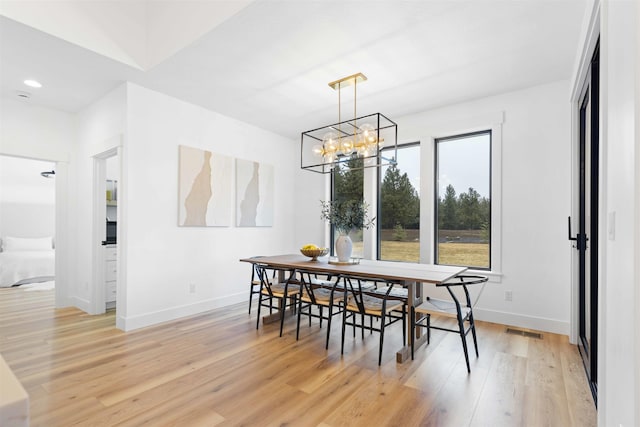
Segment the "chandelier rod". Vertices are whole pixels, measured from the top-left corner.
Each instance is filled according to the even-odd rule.
[[[353,144],[355,144],[356,140],[355,142],[357,131],[357,124],[356,120],[357,116],[356,112],[357,96],[357,80],[358,79],[354,78],[354,129],[353,140]]]
[[[340,146],[341,142],[341,133],[342,135],[341,126],[341,86],[342,82],[338,82],[338,96],[339,100],[338,105],[338,111],[339,115],[338,120],[338,146]]]

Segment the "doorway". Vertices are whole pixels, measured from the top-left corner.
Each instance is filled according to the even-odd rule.
[[[600,164],[599,121],[599,43],[597,43],[583,85],[578,106],[579,110],[578,175],[578,235],[571,237],[571,217],[569,221],[570,239],[574,241],[573,247],[578,251],[577,275],[578,279],[578,347],[596,406],[597,403],[598,320],[599,234],[599,169]]]
[[[0,253],[0,287],[13,288],[17,290],[48,291],[55,296],[56,244],[56,162],[21,157],[0,155],[0,242],[2,246]]]
[[[116,308],[117,290],[117,237],[119,186],[118,184],[120,171],[119,162],[119,157],[115,155],[106,159],[106,225],[105,229],[106,233],[105,240],[101,241],[104,247],[105,259],[104,271],[105,279],[105,301],[107,310]]]
[[[117,310],[118,268],[119,253],[117,244],[120,232],[118,227],[120,214],[118,204],[120,197],[119,191],[120,173],[120,158],[118,146],[94,156],[93,237],[92,241],[93,253],[93,281],[91,301],[91,314],[101,314],[108,310]]]

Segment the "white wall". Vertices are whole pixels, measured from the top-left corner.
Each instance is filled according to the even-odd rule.
[[[71,155],[75,142],[75,116],[65,112],[34,106],[27,102],[6,98],[0,98],[0,154],[36,159],[55,161],[56,213],[55,217],[56,241],[56,307],[62,307],[72,304],[68,297],[67,287],[71,285],[73,262],[71,255],[70,235],[72,230],[72,223],[68,222],[67,214],[70,210],[68,196],[72,193],[68,173]]]
[[[502,276],[490,281],[480,299],[474,313],[478,319],[565,334],[569,333],[570,287],[569,263],[570,246],[566,238],[566,218],[570,211],[570,111],[568,99],[569,81],[561,81],[396,119],[401,141],[423,140],[432,136],[441,136],[441,128],[464,131],[485,121],[489,127],[494,123],[488,117],[504,114],[502,129],[502,219],[501,270]],[[504,290],[513,291],[513,302],[505,301]],[[422,177],[432,186],[432,176]]]
[[[92,293],[96,288],[92,275],[94,250],[100,250],[100,241],[93,236],[93,195],[94,157],[117,146],[126,127],[126,108],[127,86],[123,84],[77,114],[77,142],[72,158],[72,168],[70,174],[72,185],[68,215],[70,224],[73,224],[71,250],[75,268],[70,292],[74,305],[88,312],[96,311],[90,305]]]
[[[428,111],[409,116],[391,118],[398,123],[399,142],[426,141],[446,129],[464,131],[483,122],[483,117],[494,117],[504,113],[504,122],[502,126],[502,268],[486,287],[478,303],[475,313],[478,319],[565,334],[569,334],[570,308],[570,246],[566,236],[566,219],[570,211],[570,108],[568,100],[569,81],[560,81],[523,90]],[[317,223],[318,211],[317,200],[324,195],[324,183],[308,171],[299,174],[305,179],[298,184],[296,199],[304,201],[304,210],[297,224],[297,236],[312,241],[322,234],[322,225]],[[513,302],[504,301],[504,290],[513,291]],[[427,186],[433,186],[432,174],[422,173]],[[494,124],[491,120],[486,120],[489,127]]]
[[[118,180],[120,173],[120,162],[117,156],[111,156],[106,161],[106,178],[109,180]]]
[[[605,181],[603,215],[607,220],[607,230],[603,231],[605,258],[604,283],[600,283],[599,370],[598,374],[599,424],[609,426],[635,426],[640,424],[638,409],[640,405],[640,345],[638,332],[640,281],[640,266],[638,259],[640,248],[639,218],[637,210],[640,206],[640,156],[638,152],[639,137],[637,120],[640,116],[640,101],[638,93],[638,75],[640,71],[640,42],[638,38],[640,7],[636,1],[602,1],[601,8],[601,80],[604,157],[603,173]],[[615,223],[610,216],[615,213]],[[614,236],[608,234],[613,228]]]
[[[241,301],[247,301],[250,266],[239,262],[240,258],[263,254],[286,253],[298,249],[294,237],[294,216],[298,210],[294,190],[294,172],[299,166],[292,141],[199,107],[129,83],[126,141],[126,161],[123,166],[126,183],[120,194],[126,198],[126,211],[120,217],[126,229],[126,313],[118,313],[122,327],[127,330]],[[178,145],[188,145],[237,158],[260,161],[273,165],[275,170],[275,214],[273,227],[244,228],[234,227],[178,227]],[[191,283],[195,284],[196,292],[192,294],[188,290]]]
[[[69,161],[70,153],[73,148],[75,133],[75,120],[74,115],[60,111],[32,105],[28,102],[5,98],[0,98],[0,154],[54,161]]]
[[[69,303],[91,312],[91,302],[96,286],[92,277],[94,249],[100,243],[93,238],[92,214],[94,157],[121,144],[121,165],[120,200],[125,197],[123,210],[119,204],[122,238],[118,244],[123,270],[119,278],[118,327],[131,329],[232,303],[247,300],[250,265],[239,263],[238,258],[262,254],[295,252],[300,244],[294,237],[294,215],[298,207],[293,196],[298,167],[294,142],[207,110],[131,84],[124,84],[74,116],[7,100],[2,105],[2,153],[30,157],[63,159],[69,174],[69,188],[64,193],[61,219],[69,225],[67,250],[69,254],[71,272],[67,278]],[[177,226],[177,173],[179,144],[194,146],[239,158],[267,162],[275,167],[275,223],[273,227],[253,228],[183,228]],[[195,294],[189,293],[189,283],[197,285]]]
[[[297,248],[301,247],[306,244],[311,243],[321,246],[332,247],[324,231],[329,229],[320,218],[320,200],[330,200],[329,177],[326,175],[312,172],[300,169],[300,142],[296,141],[295,157],[294,162],[296,166],[295,175],[295,194],[294,198],[298,214],[295,218],[295,231],[294,238]]]
[[[41,172],[55,169],[55,163],[15,157],[0,156],[0,238],[5,236],[34,237],[55,236],[55,178],[45,178],[41,176]]]

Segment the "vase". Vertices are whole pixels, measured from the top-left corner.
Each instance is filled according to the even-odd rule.
[[[352,251],[353,247],[352,242],[350,238],[347,234],[340,234],[336,240],[335,245],[336,252],[339,262],[348,262],[351,258]]]

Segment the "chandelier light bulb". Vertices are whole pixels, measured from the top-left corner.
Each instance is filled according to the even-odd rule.
[[[347,156],[351,154],[352,153],[354,144],[352,139],[350,138],[346,138],[341,141],[341,143],[340,152],[345,155]]]
[[[359,132],[362,136],[367,142],[373,142],[376,138],[377,137],[375,127],[368,123],[363,123],[359,128]]]
[[[327,132],[323,137],[323,147],[325,152],[334,152],[338,150],[337,134],[333,132]]]
[[[312,151],[314,155],[319,157],[324,155],[324,150],[322,146],[320,145],[315,145],[314,147],[313,145]]]
[[[327,144],[328,143],[336,140],[337,138],[337,134],[333,132],[327,132],[323,137],[323,144]]]

